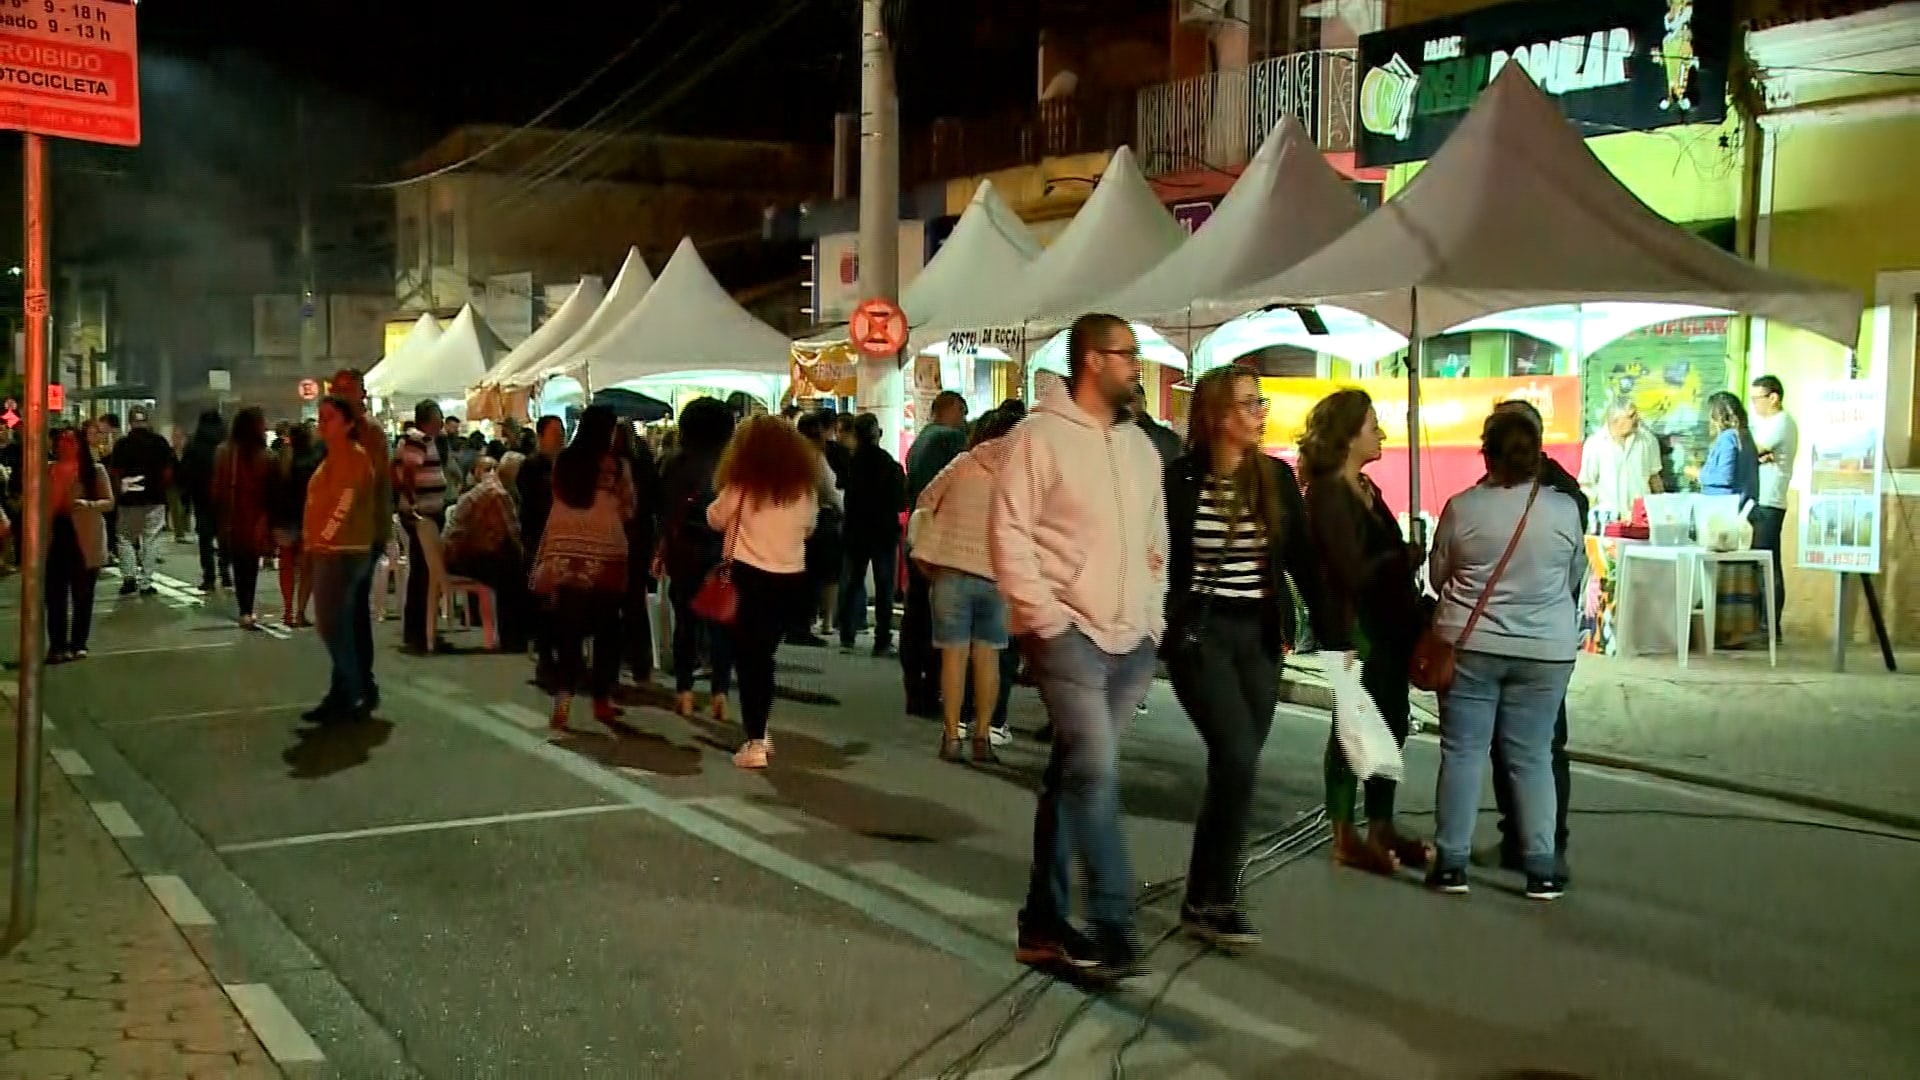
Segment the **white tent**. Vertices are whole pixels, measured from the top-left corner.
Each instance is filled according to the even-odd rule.
[[[402,354],[376,379],[369,375],[367,389],[372,395],[405,403],[409,399],[434,399],[463,398],[469,388],[480,382],[493,362],[507,351],[505,344],[469,304],[464,306],[442,334],[426,349]]]
[[[1850,347],[1858,340],[1861,297],[1838,287],[1770,271],[1727,253],[1655,214],[1615,180],[1519,64],[1507,64],[1468,115],[1403,192],[1325,249],[1285,273],[1194,308],[1195,318],[1215,321],[1277,301],[1322,302],[1362,312],[1405,334],[1426,334],[1510,309],[1599,301],[1676,303],[1758,315],[1801,327]]]
[[[517,370],[499,372],[491,381],[503,386],[514,387],[531,385],[550,375],[567,371],[570,357],[582,350],[591,347],[636,307],[650,290],[654,280],[637,248],[632,246],[604,299],[572,336],[545,356],[530,360]]]
[[[1140,172],[1130,148],[1122,147],[1114,153],[1092,195],[1070,223],[1022,272],[994,281],[981,281],[981,290],[917,331],[914,340],[921,345],[958,330],[1021,326],[1032,319],[1054,316],[1069,321],[1098,299],[1134,280],[1170,255],[1188,236],[1184,228],[1172,217]]]
[[[606,298],[607,290],[600,277],[589,275],[581,278],[577,286],[557,310],[528,337],[499,360],[482,383],[490,385],[500,384],[515,371],[538,364],[560,348],[585,325]]]
[[[397,363],[406,357],[427,351],[439,340],[442,330],[436,318],[430,312],[421,314],[399,345],[385,356],[365,374],[363,382],[369,393],[378,396],[382,396],[377,389],[396,369]]]
[[[1185,243],[1133,282],[1091,306],[1177,332],[1188,322],[1188,307],[1196,297],[1222,296],[1282,272],[1322,249],[1361,221],[1366,213],[1351,189],[1328,163],[1298,119],[1290,115],[1268,137],[1206,223]]]
[[[635,308],[586,347],[572,352],[557,365],[544,365],[548,374],[570,376],[598,388],[654,376],[701,372],[740,372],[785,378],[789,375],[790,343],[786,337],[748,312],[715,280],[690,239],[683,240],[655,283]]]
[[[905,291],[901,304],[911,325],[927,325],[943,321],[949,312],[965,312],[977,297],[1018,276],[1041,251],[1041,245],[1017,214],[1008,206],[990,180],[983,180],[940,250]]]

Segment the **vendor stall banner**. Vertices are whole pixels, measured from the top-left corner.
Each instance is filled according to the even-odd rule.
[[[1588,136],[1724,120],[1726,112],[1726,70],[1733,28],[1728,0],[1586,0],[1580,4],[1549,0],[1520,0],[1450,17],[1385,30],[1359,38],[1359,164],[1374,167],[1427,159],[1434,153],[1505,64],[1517,62]]]
[[[1844,380],[1812,384],[1800,391],[1794,414],[1809,444],[1811,470],[1807,488],[1799,503],[1799,568],[1877,575],[1881,570],[1881,555],[1884,473],[1883,437],[1885,408],[1882,388],[1873,380]]]
[[[858,379],[857,356],[849,343],[835,343],[816,350],[792,348],[792,379],[789,396],[795,400],[828,397],[836,399],[856,396]]]
[[[1484,378],[1424,379],[1421,383],[1421,442],[1423,447],[1479,447],[1482,425],[1495,406],[1508,400],[1526,400],[1538,409],[1544,421],[1543,443],[1548,446],[1577,445],[1582,441],[1580,380],[1576,377],[1543,377],[1539,378]],[[1394,378],[1347,381],[1312,378],[1261,378],[1261,389],[1269,404],[1264,441],[1268,450],[1291,449],[1305,428],[1308,414],[1316,403],[1337,390],[1347,388],[1364,389],[1372,398],[1387,445],[1404,450],[1408,442],[1408,387],[1405,379]]]

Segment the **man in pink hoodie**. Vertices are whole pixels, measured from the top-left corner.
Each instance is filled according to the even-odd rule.
[[[1111,315],[1089,314],[1077,319],[1068,335],[1069,379],[1041,392],[1038,407],[1012,435],[996,484],[988,534],[996,580],[1008,602],[1012,631],[1022,637],[1055,734],[1037,805],[1031,887],[1021,915],[1017,956],[1023,963],[1071,970],[1087,980],[1106,982],[1138,974],[1140,959],[1135,931],[1133,879],[1120,819],[1118,737],[1151,685],[1164,620],[1168,540],[1161,461],[1144,431],[1122,418],[1142,373],[1137,343],[1127,322]],[[1082,935],[1070,922],[1074,847],[1086,874],[1089,935]]]

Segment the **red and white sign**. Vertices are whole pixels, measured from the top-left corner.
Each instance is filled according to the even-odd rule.
[[[14,428],[20,423],[22,419],[17,409],[17,403],[12,399],[7,399],[0,411],[0,423],[4,423],[9,428]]]
[[[311,378],[301,379],[298,385],[299,398],[304,401],[314,401],[320,396],[321,388],[319,381]]]
[[[870,357],[894,356],[902,350],[907,342],[908,328],[905,313],[893,301],[878,298],[864,301],[853,311],[849,324],[850,342],[863,354]]]
[[[55,137],[125,146],[138,146],[141,138],[135,4],[126,0],[0,0],[0,127]]]
[[[46,406],[50,411],[57,412],[64,410],[65,404],[64,385],[59,383],[52,383],[47,387]]]

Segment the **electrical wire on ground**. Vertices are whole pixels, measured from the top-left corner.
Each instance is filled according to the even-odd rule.
[[[964,1080],[992,1050],[1022,1023],[1038,1002],[1061,978],[1031,969],[1021,973],[967,1014],[922,1044],[887,1074],[886,1080],[900,1080],[915,1063],[1012,996],[1006,1017],[937,1073],[938,1080]],[[1255,838],[1248,846],[1256,852],[1246,860],[1243,876],[1279,853],[1309,842],[1315,847],[1324,842],[1325,810],[1316,808],[1281,827]],[[1018,1077],[1030,1076],[1049,1063],[1073,1027],[1099,999],[1091,993],[1082,999],[1055,1029],[1041,1055],[1017,1073]],[[1134,906],[1138,912],[1172,895],[1186,883],[1184,874],[1143,886]],[[1155,939],[1143,952],[1144,959],[1180,932],[1178,924]]]

